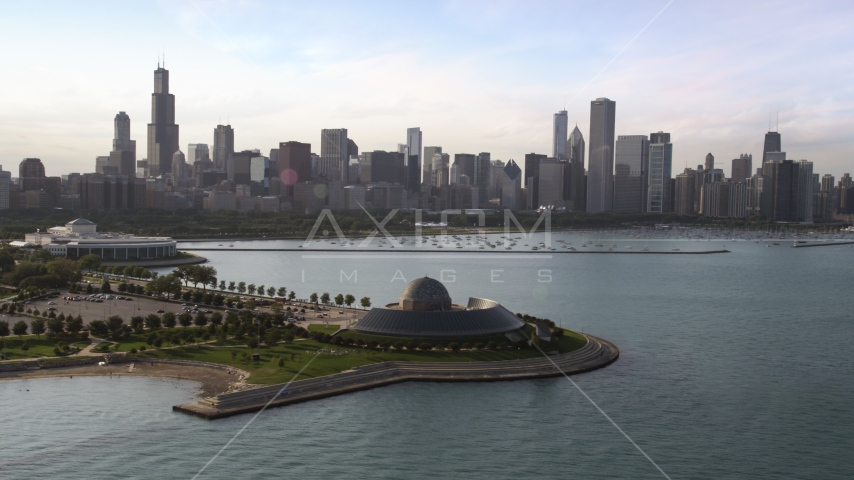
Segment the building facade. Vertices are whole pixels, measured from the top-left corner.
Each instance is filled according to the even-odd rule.
[[[588,166],[586,211],[594,213],[613,211],[613,176],[614,166],[615,102],[605,98],[598,98],[591,102]]]

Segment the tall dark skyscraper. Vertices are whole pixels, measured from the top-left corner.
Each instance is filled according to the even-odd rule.
[[[763,164],[767,161],[767,152],[782,152],[781,141],[781,136],[778,132],[774,132],[768,131],[765,136],[763,151],[763,156],[762,160]]]
[[[217,125],[214,131],[214,140],[213,144],[214,148],[212,161],[213,161],[215,170],[226,171],[228,159],[234,154],[234,129],[229,125]]]
[[[175,96],[169,93],[169,71],[159,65],[154,74],[154,92],[152,96],[152,117],[151,122],[148,126],[148,152],[147,160],[148,176],[157,176],[171,172],[172,168],[172,159],[175,152],[179,150],[179,127],[175,122]]]
[[[706,171],[710,171],[714,169],[714,156],[710,153],[708,153],[705,158],[705,169]]]
[[[471,184],[477,186],[478,190],[479,206],[484,207],[488,204],[489,198],[489,181],[491,157],[490,153],[486,152],[481,152],[476,157],[474,165],[474,175]]]
[[[135,160],[136,152],[136,141],[130,139],[130,118],[125,112],[121,111],[116,116],[114,120],[114,135],[112,151],[121,151],[132,152]]]
[[[405,189],[413,191],[417,190],[422,182],[422,173],[426,173],[429,180],[429,171],[422,172],[422,133],[419,127],[407,128],[407,136],[405,164]]]
[[[614,160],[615,124],[615,102],[605,98],[598,98],[591,103],[588,166],[587,187],[587,199],[586,210],[593,213],[611,211],[613,210],[613,182]]]
[[[26,158],[19,164],[19,175],[20,189],[24,191],[35,190],[41,190],[45,188],[45,169],[42,161],[38,158]]]
[[[731,176],[732,182],[743,182],[748,178],[752,176],[752,154],[742,154],[737,158],[732,160]]]
[[[278,166],[282,181],[286,185],[291,186],[299,182],[311,181],[311,145],[307,143],[303,143],[294,141],[279,143],[278,156]]]
[[[571,210],[582,212],[586,210],[586,187],[587,185],[585,171],[585,155],[586,151],[584,137],[576,125],[573,131],[569,134],[566,144],[566,154],[568,159],[571,164],[570,206]]]
[[[672,146],[669,133],[659,132],[650,134],[649,145],[649,165],[646,212],[657,213],[669,213],[671,209],[671,190]]]

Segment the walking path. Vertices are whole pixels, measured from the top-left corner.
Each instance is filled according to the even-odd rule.
[[[173,410],[198,416],[208,419],[214,419],[261,410],[266,406],[275,407],[338,395],[408,381],[470,382],[475,381],[497,381],[540,378],[579,373],[601,368],[615,361],[619,356],[619,349],[608,341],[585,334],[588,339],[587,345],[570,353],[532,359],[489,362],[463,363],[417,362],[385,362],[359,367],[338,374],[219,395],[188,404],[174,406]]]

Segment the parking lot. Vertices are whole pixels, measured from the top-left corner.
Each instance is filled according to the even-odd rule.
[[[104,298],[99,302],[85,294],[70,294],[63,290],[57,298],[42,299],[29,301],[25,308],[38,309],[40,313],[53,308],[56,314],[64,313],[65,315],[82,316],[85,325],[94,320],[104,320],[114,315],[120,315],[128,325],[131,317],[170,312],[178,315],[195,306],[192,302],[176,303],[147,297],[127,296],[112,294],[110,299]],[[320,306],[321,310],[316,312],[311,309],[312,304],[295,303],[283,305],[292,309],[305,309],[305,313],[297,315],[306,319],[300,324],[335,324],[345,326],[358,320],[367,312],[363,310],[332,306]],[[0,320],[9,321],[10,325],[22,319],[29,323],[32,319],[28,317],[10,317],[6,315],[0,315]],[[200,305],[198,310],[211,312],[220,311],[224,314],[225,310]],[[271,312],[270,307],[260,307],[256,310],[263,312]],[[75,297],[81,300],[68,300],[64,297]],[[91,301],[83,300],[88,297]],[[186,307],[181,303],[187,303]]]

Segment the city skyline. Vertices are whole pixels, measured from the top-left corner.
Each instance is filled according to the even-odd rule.
[[[840,6],[818,12],[797,6],[778,9],[758,4],[739,7],[738,18],[716,7],[673,3],[607,68],[603,68],[663,6],[664,2],[634,4],[609,15],[610,32],[586,37],[584,30],[603,26],[597,15],[610,10],[607,6],[583,6],[575,10],[591,24],[560,38],[554,16],[570,6],[528,6],[525,18],[517,19],[521,6],[448,4],[422,15],[448,23],[432,32],[421,27],[400,36],[399,42],[361,40],[348,47],[330,48],[332,40],[306,34],[303,25],[282,38],[245,32],[245,22],[268,23],[253,6],[203,3],[193,4],[157,3],[147,6],[73,7],[57,3],[39,13],[46,27],[59,36],[89,26],[107,35],[120,26],[109,19],[134,17],[139,40],[109,46],[77,36],[71,45],[40,38],[11,52],[11,63],[32,75],[2,80],[4,105],[17,116],[5,115],[0,162],[6,163],[39,156],[58,174],[87,170],[113,128],[109,120],[122,110],[131,118],[131,139],[144,141],[151,91],[149,76],[160,50],[166,49],[166,67],[172,70],[171,91],[179,97],[175,122],[181,125],[181,149],[190,143],[211,143],[209,130],[217,124],[231,124],[237,133],[235,149],[268,148],[290,139],[320,145],[319,130],[340,125],[366,150],[394,150],[404,129],[418,124],[425,134],[424,145],[442,145],[447,153],[490,151],[493,158],[520,160],[526,152],[550,153],[552,114],[567,107],[568,123],[589,131],[586,102],[603,95],[620,102],[616,135],[635,135],[661,130],[671,132],[678,147],[673,160],[675,170],[698,164],[710,150],[728,170],[728,160],[747,152],[759,157],[763,149],[760,134],[775,126],[777,110],[790,158],[807,158],[837,177],[843,173],[852,138],[848,89],[824,79],[807,84],[787,73],[821,64],[827,78],[847,76],[847,62],[839,63],[850,42],[840,30],[851,12]],[[378,22],[404,12],[404,6],[391,6],[383,17],[375,5],[358,8],[336,5],[354,21]],[[760,31],[729,41],[679,25],[700,18],[711,31],[734,31],[747,24]],[[2,35],[12,38],[22,32],[14,20],[32,15],[31,6],[17,5],[8,12]],[[316,18],[318,8],[274,5],[265,9],[288,9],[307,19]],[[770,26],[794,22],[800,28],[781,38]],[[571,60],[554,64],[548,56],[562,49]],[[642,69],[656,64],[667,76]],[[48,67],[66,72],[63,76],[47,75]],[[671,42],[672,35],[682,35],[684,42]],[[482,75],[493,70],[504,75]]]

